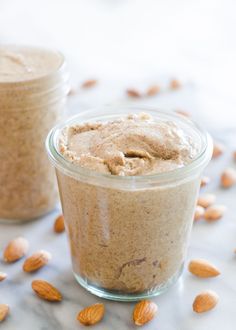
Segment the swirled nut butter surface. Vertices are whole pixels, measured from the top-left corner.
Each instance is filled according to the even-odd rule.
[[[186,135],[175,123],[168,121],[156,121],[146,114],[139,115],[130,115],[121,119],[105,123],[88,123],[69,127],[65,130],[60,143],[60,150],[63,155],[72,162],[84,167],[98,172],[109,173],[114,175],[127,176],[152,174],[169,171],[176,168],[181,167],[191,162],[196,155],[198,150],[197,145],[193,142],[192,138]]]
[[[0,218],[19,220],[25,220],[37,217],[51,210],[57,201],[57,192],[53,170],[50,166],[44,148],[44,142],[48,132],[61,116],[64,105],[65,93],[62,87],[64,83],[59,73],[64,61],[62,55],[56,52],[39,48],[15,46],[0,46]]]

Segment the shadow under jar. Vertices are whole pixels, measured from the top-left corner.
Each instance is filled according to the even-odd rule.
[[[78,282],[89,291],[101,297],[114,300],[129,301],[157,295],[164,291],[178,279],[182,271],[192,225],[195,206],[200,184],[200,178],[202,171],[210,160],[212,152],[212,142],[209,135],[188,119],[176,114],[147,108],[123,108],[109,107],[82,113],[63,124],[54,128],[50,133],[47,139],[46,145],[49,156],[56,169],[61,200],[71,251],[73,271]],[[76,124],[113,121],[123,116],[142,112],[152,116],[153,120],[158,121],[173,122],[197,143],[199,149],[196,156],[189,164],[166,172],[147,175],[123,176],[99,173],[80,166],[75,161],[68,159],[62,154],[59,145],[66,127],[76,127]]]
[[[0,218],[7,222],[29,220],[40,216],[50,211],[54,208],[58,198],[55,175],[46,155],[44,145],[46,137],[50,129],[56,124],[63,114],[65,105],[65,98],[68,91],[67,83],[68,79],[64,59],[60,53],[50,50],[39,48],[20,46],[7,46],[0,46]]]

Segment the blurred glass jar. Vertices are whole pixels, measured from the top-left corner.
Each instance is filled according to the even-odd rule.
[[[58,122],[64,111],[66,97],[68,90],[68,76],[63,55],[54,51],[40,48],[11,46],[1,46],[0,51],[0,218],[10,220],[29,220],[40,216],[52,210],[57,202],[58,196],[53,170],[48,161],[44,148],[44,141],[50,128]]]

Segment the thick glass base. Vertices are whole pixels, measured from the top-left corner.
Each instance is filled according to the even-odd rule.
[[[103,288],[93,285],[75,273],[74,274],[75,277],[78,283],[84,288],[93,294],[99,297],[110,300],[127,302],[140,300],[157,296],[161,294],[167,290],[173,285],[175,284],[181,275],[183,271],[183,265],[184,267],[183,263],[181,267],[167,282],[158,286],[151,290],[139,293],[126,293],[118,291],[112,290],[107,290]]]

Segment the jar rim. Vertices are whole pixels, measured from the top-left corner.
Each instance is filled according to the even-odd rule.
[[[159,110],[159,109],[147,106],[122,106],[102,106],[102,113],[100,108],[96,108],[82,112],[68,119],[64,122],[59,124],[52,128],[47,137],[45,145],[49,158],[52,163],[58,170],[63,172],[67,175],[80,180],[81,181],[91,182],[103,186],[108,186],[112,184],[127,189],[134,187],[144,188],[148,185],[157,184],[167,184],[176,181],[181,181],[196,173],[200,173],[207,164],[211,158],[213,146],[212,139],[208,133],[196,123],[192,120],[181,115],[168,110]],[[177,120],[183,123],[196,131],[201,139],[201,147],[199,152],[195,158],[188,164],[182,167],[165,172],[144,175],[130,176],[119,176],[97,172],[77,165],[72,163],[64,157],[59,151],[57,147],[58,137],[63,128],[70,125],[85,122],[80,120],[84,115],[88,118],[96,113],[97,117],[90,117],[94,121],[100,120],[103,118],[110,118],[114,120],[114,113],[117,118],[121,117],[121,113],[116,113],[122,109],[122,115],[133,113],[137,113],[144,112],[152,115],[157,114],[163,118],[176,121]]]

